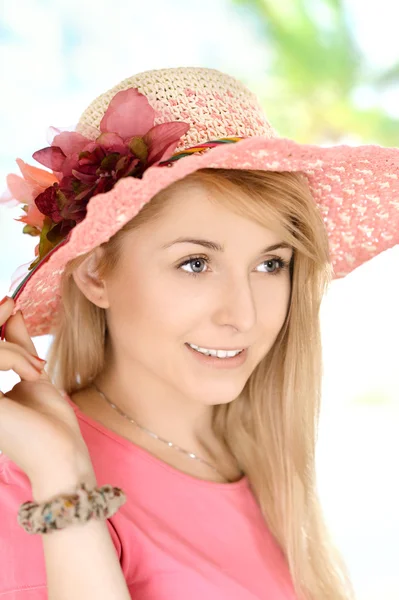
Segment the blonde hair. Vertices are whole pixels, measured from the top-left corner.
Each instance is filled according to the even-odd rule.
[[[322,218],[302,174],[240,170],[204,169],[191,174],[157,194],[141,211],[103,246],[105,251],[98,275],[104,276],[117,266],[123,237],[126,233],[159,216],[167,204],[167,197],[179,186],[199,183],[213,192],[212,197],[236,213],[277,231],[295,249],[291,272],[291,299],[285,322],[272,348],[251,374],[241,394],[232,402],[214,407],[214,428],[227,445],[247,476],[269,529],[285,555],[298,597],[302,600],[348,600],[354,597],[351,583],[344,563],[330,536],[324,521],[316,486],[315,453],[321,396],[322,360],[319,312],[322,298],[332,277],[327,235]],[[62,294],[63,308],[49,353],[49,372],[56,384],[70,394],[87,386],[103,369],[107,330],[105,311],[91,303],[78,288],[72,276],[74,270],[86,256],[75,258],[68,264],[63,277]]]

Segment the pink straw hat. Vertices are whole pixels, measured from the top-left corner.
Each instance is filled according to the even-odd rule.
[[[244,85],[231,76],[212,69],[183,67],[148,71],[127,79],[93,101],[80,119],[75,132],[57,132],[50,147],[38,151],[32,156],[50,170],[45,171],[18,161],[23,176],[9,175],[7,181],[11,196],[24,204],[24,233],[40,236],[35,262],[11,286],[16,303],[15,310],[21,310],[31,336],[49,334],[56,322],[60,304],[60,281],[65,265],[72,259],[105,242],[135,216],[155,194],[173,182],[201,168],[251,169],[299,172],[306,174],[315,201],[321,212],[329,235],[330,253],[335,278],[343,277],[366,261],[399,243],[399,149],[369,145],[357,147],[342,146],[324,147],[298,144],[291,140],[279,138],[267,120],[257,99]]]

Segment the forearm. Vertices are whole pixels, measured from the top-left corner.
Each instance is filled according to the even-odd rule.
[[[130,596],[106,522],[92,520],[83,525],[72,525],[61,530],[42,535],[46,569],[49,600],[85,600],[90,597],[99,600],[130,600]],[[77,475],[74,468],[72,471],[61,469],[55,474],[47,474],[45,482],[32,484],[34,500],[38,502],[43,502],[57,495],[67,493],[73,493],[79,483],[84,482],[93,488],[97,485],[94,473],[89,469]]]

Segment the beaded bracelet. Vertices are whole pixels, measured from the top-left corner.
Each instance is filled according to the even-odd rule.
[[[62,529],[73,524],[82,524],[92,519],[103,520],[113,515],[126,501],[126,497],[123,491],[119,488],[106,485],[89,490],[83,482],[74,494],[62,494],[47,502],[40,504],[29,501],[21,505],[18,512],[18,522],[29,534],[43,534]]]

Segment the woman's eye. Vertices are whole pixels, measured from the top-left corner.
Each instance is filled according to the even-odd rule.
[[[202,267],[202,266],[206,264],[206,260],[204,258],[196,257],[198,258],[193,258],[186,261],[179,266],[182,268],[189,265],[192,270],[186,271],[186,269],[182,269],[191,274],[199,274],[203,272]]]
[[[285,261],[283,261],[280,259],[270,259],[261,263],[262,266],[266,266],[267,269],[270,268],[271,270],[266,270],[266,272],[273,274],[275,273],[281,269],[283,269],[285,265]]]

